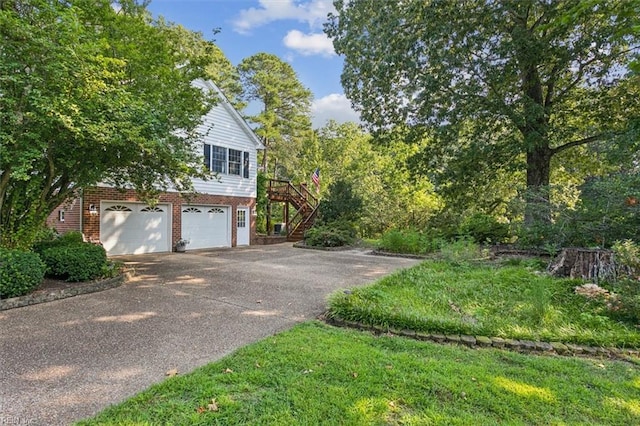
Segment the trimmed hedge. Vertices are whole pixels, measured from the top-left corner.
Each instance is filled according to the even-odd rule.
[[[37,287],[42,283],[45,273],[46,266],[36,253],[10,249],[0,248],[0,298],[8,298],[20,296],[27,294]]]
[[[59,244],[43,249],[41,256],[47,267],[46,271],[47,275],[72,281],[85,281],[97,278],[101,276],[107,264],[107,258],[105,249],[101,246],[89,243],[75,243],[67,244]]]
[[[34,244],[33,249],[35,252],[41,255],[47,249],[52,247],[56,247],[66,245],[83,243],[84,239],[82,233],[78,231],[73,231],[60,235],[56,236],[53,238],[44,239]]]

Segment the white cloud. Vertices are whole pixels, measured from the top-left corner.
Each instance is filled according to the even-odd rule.
[[[305,56],[316,55],[331,56],[335,54],[332,42],[324,33],[315,33],[305,34],[297,30],[290,30],[283,40],[285,46]]]
[[[248,33],[252,30],[260,26],[279,20],[294,20],[308,24],[310,28],[319,28],[326,20],[328,13],[335,10],[331,0],[312,0],[300,3],[293,0],[259,0],[259,7],[246,9],[241,10],[238,17],[233,22],[234,31],[241,33]]]
[[[344,94],[338,94],[334,93],[316,100],[312,103],[311,110],[313,116],[312,123],[314,128],[319,128],[324,126],[328,120],[332,119],[339,123],[350,122],[361,123],[360,118],[357,112],[352,109],[351,104]]]

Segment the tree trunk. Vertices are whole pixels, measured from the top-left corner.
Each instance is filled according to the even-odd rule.
[[[550,180],[550,168],[552,152],[547,146],[543,146],[535,148],[527,153],[527,176],[525,200],[526,204],[525,209],[525,225],[530,226],[536,224],[551,224],[551,212],[549,186]]]
[[[611,280],[615,280],[616,276],[616,266],[614,260],[614,254],[611,250],[598,249],[564,248],[559,254],[549,265],[548,270],[553,276],[574,278],[592,280],[596,282],[604,279]]]
[[[553,94],[548,92],[545,98],[542,80],[539,71],[539,63],[540,59],[527,48],[535,40],[528,28],[526,20],[520,22],[514,29],[516,37],[524,37],[522,44],[518,45],[517,52],[518,61],[521,67],[522,88],[525,102],[525,124],[520,129],[524,139],[524,145],[527,153],[526,162],[527,179],[526,188],[525,224],[528,228],[535,224],[551,224],[551,211],[549,203],[550,164],[553,152],[550,148],[548,136],[549,120],[548,102],[552,102]]]
[[[261,163],[262,169],[266,176],[268,175],[267,164],[267,153],[268,149],[267,144],[267,140],[268,139],[264,138],[263,143],[264,146],[262,159]]]

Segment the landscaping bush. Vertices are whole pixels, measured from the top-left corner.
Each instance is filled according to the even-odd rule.
[[[477,213],[463,220],[458,232],[460,236],[469,237],[473,238],[479,244],[494,242],[492,243],[499,243],[505,241],[509,235],[509,228],[507,224],[498,222],[495,217],[481,213]]]
[[[106,250],[101,246],[89,243],[81,243],[64,244],[60,244],[44,249],[41,256],[47,266],[46,273],[51,276],[59,278],[63,278],[69,281],[85,281],[97,278],[101,275],[107,264]]]
[[[344,221],[339,221],[315,226],[305,232],[304,240],[306,245],[320,247],[338,247],[353,244],[356,238],[356,231],[352,224]]]
[[[35,252],[41,255],[47,248],[53,247],[72,244],[83,243],[84,239],[82,233],[78,231],[72,231],[61,235],[53,233],[44,234],[44,237],[34,244],[33,249]]]
[[[15,297],[27,294],[40,285],[44,277],[45,271],[45,265],[36,253],[10,249],[0,248],[0,298],[8,298]]]
[[[59,242],[59,244],[65,245],[63,244],[69,244],[82,243],[84,242],[84,238],[82,233],[78,231],[72,231],[61,235],[55,240]]]

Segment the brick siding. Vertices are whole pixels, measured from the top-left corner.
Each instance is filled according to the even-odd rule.
[[[46,223],[49,228],[55,229],[58,233],[63,234],[72,231],[81,231],[81,219],[82,203],[79,198],[75,198],[66,201],[55,209],[48,217]],[[64,216],[64,220],[61,220],[60,212],[63,212]]]
[[[160,195],[159,202],[164,204],[169,203],[172,209],[171,219],[172,223],[171,248],[181,237],[181,228],[182,208],[186,205],[210,205],[229,206],[231,210],[231,243],[234,248],[237,244],[237,207],[249,207],[250,244],[255,244],[256,236],[256,230],[255,217],[251,213],[255,207],[255,198],[226,196],[220,195],[200,194],[185,196],[175,192],[168,192]],[[84,191],[82,207],[83,225],[83,231],[87,238],[98,241],[100,236],[100,201],[109,201],[140,202],[134,190],[122,191],[114,188],[102,187],[92,187]],[[97,210],[97,214],[91,214],[89,210],[92,204]]]

